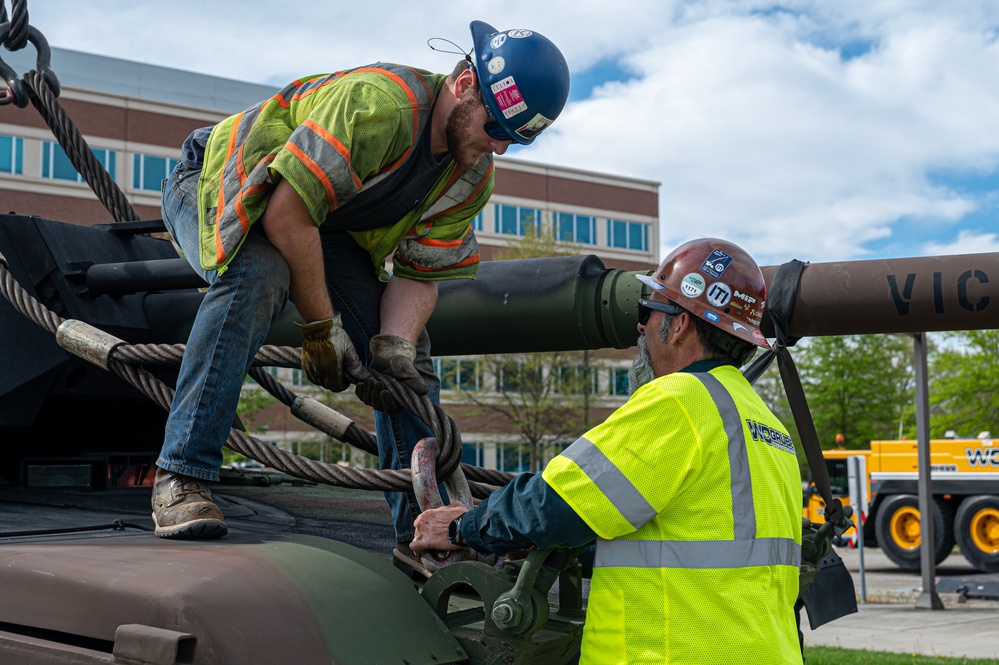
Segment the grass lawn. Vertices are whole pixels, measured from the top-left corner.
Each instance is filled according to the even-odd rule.
[[[932,656],[846,649],[833,647],[815,647],[805,648],[805,665],[926,665],[946,663],[950,665],[999,665],[999,659],[975,659],[956,657],[949,657],[945,655]]]

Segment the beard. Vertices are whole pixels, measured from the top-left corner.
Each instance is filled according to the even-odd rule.
[[[476,106],[481,104],[478,94],[471,94],[462,99],[452,108],[445,125],[445,135],[448,152],[459,165],[465,168],[474,167],[482,155],[475,153],[470,144],[472,134],[471,119],[476,111]]]
[[[655,378],[650,356],[647,349],[645,335],[640,335],[637,344],[639,350],[639,354],[635,358],[628,374],[629,384],[629,394],[632,394],[640,388]]]

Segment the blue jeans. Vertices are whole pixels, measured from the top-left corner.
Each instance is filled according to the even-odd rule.
[[[200,268],[197,193],[200,165],[180,162],[165,186],[162,213],[166,227],[185,254],[190,264],[210,285],[194,321],[178,377],[176,391],[166,425],[164,442],[157,464],[166,470],[210,481],[218,480],[224,443],[233,424],[243,380],[272,323],[287,302],[290,280],[287,264],[256,224],[223,273]],[[327,285],[335,309],[341,313],[343,324],[364,364],[369,364],[369,339],[380,330],[380,300],[386,285],[376,278],[369,255],[345,232],[323,232],[322,239]],[[375,420],[381,468],[409,468],[411,453],[417,441],[433,433],[418,419],[407,413],[391,417],[376,411]],[[413,493],[386,492],[398,541],[407,542],[413,538],[413,521],[419,510]],[[439,404],[439,381],[433,372],[429,337],[424,329],[418,343],[416,366],[430,387],[429,398]]]

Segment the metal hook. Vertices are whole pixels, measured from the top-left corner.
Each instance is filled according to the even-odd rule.
[[[46,39],[38,30],[28,25],[28,39],[35,47],[37,52],[36,63],[36,70],[41,73],[52,92],[54,96],[58,97],[60,90],[60,82],[50,67],[51,51]],[[6,83],[9,89],[0,99],[0,105],[13,103],[20,108],[26,108],[29,102],[28,86],[7,63],[0,57],[0,75]],[[10,33],[11,23],[0,24],[0,44],[6,41]]]
[[[411,463],[414,491],[420,509],[425,510],[444,506],[438,487],[435,465],[436,459],[439,455],[439,446],[435,437],[426,437],[417,443],[411,456]],[[468,547],[462,550],[430,552],[423,555],[421,561],[428,571],[433,572],[448,564],[461,561],[478,559],[478,555]],[[452,503],[460,503],[470,510],[473,506],[471,491],[464,474],[459,466],[443,484]]]

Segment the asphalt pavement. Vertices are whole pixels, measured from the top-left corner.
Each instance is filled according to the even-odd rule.
[[[916,609],[917,601],[930,599],[929,593],[923,599],[922,574],[900,570],[877,549],[864,549],[864,573],[862,586],[859,550],[843,547],[836,550],[853,576],[858,600],[858,613],[839,618],[814,630],[809,629],[807,619],[802,620],[806,652],[809,646],[828,646],[954,658],[960,657],[982,659],[999,664],[999,597],[994,593],[999,587],[999,574],[981,574],[969,565],[956,551],[936,569],[937,593],[944,609]],[[861,591],[866,589],[866,603]]]

